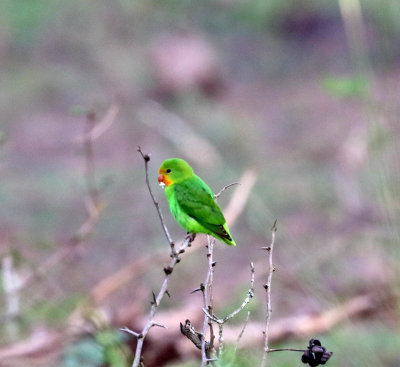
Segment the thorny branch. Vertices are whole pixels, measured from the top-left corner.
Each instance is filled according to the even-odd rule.
[[[276,320],[275,325],[270,331],[270,339],[277,342],[286,340],[288,335],[299,338],[309,335],[324,333],[341,323],[371,315],[382,312],[382,307],[395,306],[394,295],[381,289],[379,295],[374,292],[360,296],[356,296],[319,314],[303,314]],[[54,353],[60,353],[68,342],[87,335],[87,328],[77,326],[82,318],[60,329],[47,328],[45,332],[41,330],[37,330],[27,337],[12,344],[0,346],[0,355],[1,365],[5,364],[11,366],[24,365],[28,359],[31,365],[43,365],[43,360],[54,357]],[[251,348],[264,341],[259,330],[264,326],[260,323],[247,322],[246,333],[240,341],[245,348]],[[244,326],[237,326],[225,325],[224,332],[226,341],[233,343],[237,342],[237,336]],[[178,337],[172,329],[167,339],[163,338],[164,346],[173,338],[177,349],[183,350],[185,341]],[[164,318],[175,320],[185,313],[190,312],[187,308],[186,310],[176,310],[173,316],[168,312],[163,317],[160,313],[160,319]],[[115,313],[110,313],[108,321],[110,325],[121,324],[121,319],[115,317]],[[162,354],[163,347],[153,352],[157,355]],[[129,323],[129,315],[122,319]]]
[[[266,297],[267,309],[265,327],[264,332],[263,330],[264,336],[264,348],[263,357],[261,363],[261,367],[265,367],[266,365],[268,354],[270,352],[269,347],[269,332],[271,316],[272,312],[271,303],[271,288],[272,276],[275,269],[273,265],[273,251],[275,240],[275,236],[277,229],[277,222],[276,219],[271,229],[271,241],[269,246],[261,248],[268,252],[269,256],[269,269],[267,282],[264,286],[266,293]]]
[[[228,321],[234,317],[241,311],[243,310],[250,301],[250,299],[254,297],[254,289],[255,271],[253,262],[250,263],[251,272],[251,276],[250,287],[246,297],[240,306],[227,316],[222,319],[218,318],[213,314],[210,313],[207,309],[203,308],[203,312],[207,315],[206,316],[218,324],[219,328],[219,355],[222,353],[224,340],[223,339],[223,325]],[[240,337],[239,335],[239,341],[244,331],[243,327]],[[247,321],[245,324],[246,325]]]
[[[151,186],[149,181],[148,170],[148,163],[150,160],[150,154],[144,154],[142,151],[140,146],[139,145],[137,150],[141,155],[144,161],[145,166],[146,184],[148,188],[150,195],[155,206],[162,226],[164,232],[171,247],[172,249],[174,246],[174,244],[168,230],[166,225],[162,214],[160,209],[159,204],[154,195],[152,191]]]
[[[208,244],[207,245],[207,249],[208,269],[205,282],[202,288],[203,296],[203,303],[204,309],[208,311],[209,314],[213,314],[213,296],[212,291],[213,281],[214,267],[216,264],[213,259],[213,250],[215,242],[215,239],[207,235]],[[203,329],[203,336],[201,345],[202,359],[201,367],[206,366],[210,361],[210,356],[212,351],[214,347],[214,335],[211,320],[206,313],[204,316]],[[210,331],[210,340],[207,345],[206,339],[207,329],[209,325]]]
[[[183,242],[180,247],[177,253],[172,257],[168,267],[164,268],[165,276],[163,283],[159,292],[155,299],[152,303],[150,312],[148,317],[148,321],[140,333],[131,332],[132,335],[138,334],[137,337],[138,338],[136,347],[135,358],[133,362],[132,367],[138,367],[141,359],[141,354],[143,346],[144,340],[151,327],[156,325],[153,321],[155,315],[158,307],[162,299],[167,291],[169,276],[172,272],[175,266],[180,260],[177,254],[183,253],[190,244],[192,240],[192,236],[188,235]],[[123,331],[127,331],[127,328],[124,328]]]
[[[165,294],[168,294],[168,285],[169,277],[172,273],[176,264],[180,262],[180,255],[184,253],[187,247],[190,246],[195,236],[192,234],[187,235],[179,247],[177,251],[175,251],[175,247],[164,221],[163,217],[150,185],[148,175],[148,163],[150,160],[150,155],[143,153],[140,147],[138,147],[138,151],[141,155],[144,161],[145,165],[146,183],[150,194],[159,216],[165,234],[171,247],[171,259],[167,267],[163,268],[165,276],[158,294],[153,293],[153,297],[150,310],[147,321],[141,332],[137,333],[125,327],[125,328],[120,329],[137,337],[137,342],[134,360],[131,367],[138,367],[141,362],[141,355],[144,341],[150,329],[154,326],[158,326],[165,327],[153,321],[158,308],[158,307]]]
[[[212,291],[214,267],[216,264],[213,259],[213,248],[215,243],[215,239],[207,235],[208,244],[206,245],[207,250],[208,268],[205,283],[201,283],[200,287],[192,291],[191,293],[201,291],[203,296],[203,305],[204,317],[202,333],[196,331],[189,321],[191,320],[186,320],[185,325],[181,325],[181,333],[187,337],[195,346],[201,350],[202,354],[202,362],[201,366],[204,366],[215,361],[212,357],[212,353],[214,350],[214,343],[215,337],[212,322],[218,320],[213,315],[213,298]],[[239,183],[235,182],[225,186],[213,197],[216,201],[226,189]],[[226,318],[227,320],[235,316],[241,309],[235,311]],[[210,336],[209,341],[206,340],[206,336],[208,327],[210,330]],[[254,278],[253,274],[251,290],[253,290]],[[222,340],[221,327],[220,328],[220,341]],[[242,305],[243,309],[248,302],[248,300]],[[220,343],[220,352],[222,349],[222,343]],[[253,295],[253,291],[251,293],[251,298]],[[242,333],[241,334],[238,340],[240,340]],[[252,268],[254,270],[253,265]]]
[[[164,251],[160,250],[153,254],[147,254],[138,259],[137,259],[122,267],[115,273],[101,280],[91,291],[90,296],[94,303],[97,304],[103,301],[118,289],[144,272],[151,265],[162,263],[165,259],[165,255]],[[255,182],[256,176],[252,170],[247,170],[242,176],[240,180],[241,183],[234,192],[230,202],[236,202],[240,201],[242,204],[238,206],[229,204],[230,209],[225,211],[227,221],[232,225],[243,210],[248,197],[249,193]],[[198,246],[193,248],[192,251],[196,252],[202,247]]]

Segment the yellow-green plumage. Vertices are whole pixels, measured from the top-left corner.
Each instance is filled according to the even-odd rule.
[[[236,246],[227,226],[226,221],[221,210],[215,201],[213,192],[203,180],[194,174],[193,170],[188,163],[181,159],[176,158],[172,158],[163,162],[159,170],[159,182],[165,183],[165,192],[171,212],[180,225],[188,232],[193,233],[205,233],[211,235],[229,245]]]

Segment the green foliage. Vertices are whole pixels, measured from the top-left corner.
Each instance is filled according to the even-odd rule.
[[[79,367],[83,366],[88,367],[99,367],[103,366],[114,367],[126,367],[129,365],[127,356],[128,354],[127,347],[123,344],[126,339],[122,333],[122,332],[109,329],[97,331],[94,338],[84,338],[72,345],[71,345],[65,350],[61,367]]]
[[[368,83],[366,79],[362,77],[348,77],[350,78],[329,76],[322,79],[322,84],[326,91],[335,96],[340,98],[361,97],[365,96],[367,92],[368,87]]]
[[[329,345],[334,352],[333,360],[329,362],[331,367],[363,366],[373,366],[377,367],[390,366],[397,366],[400,361],[398,351],[400,347],[400,336],[393,333],[379,321],[362,325],[360,324],[342,328],[329,334],[324,337],[324,345]],[[349,361],[349,355],[353,356]]]
[[[128,366],[127,356],[128,352],[127,347],[123,344],[125,340],[125,336],[122,332],[108,329],[97,332],[95,338],[97,342],[103,349],[103,363],[105,363],[111,367],[124,367]]]
[[[63,298],[56,301],[58,302],[43,300],[30,309],[23,316],[23,321],[27,322],[28,324],[33,323],[42,322],[46,324],[60,325],[64,322],[71,312],[76,306],[81,299],[81,296],[77,295],[70,295]]]
[[[17,43],[24,45],[29,44],[43,21],[51,14],[50,9],[51,9],[50,5],[55,2],[52,0],[20,0],[16,1],[10,0],[2,0],[0,4],[0,15],[10,30],[12,35]]]
[[[82,366],[89,367],[98,367],[102,365],[103,361],[103,350],[102,346],[97,343],[94,339],[90,338],[85,338],[80,340],[76,343],[67,347],[64,353],[64,359],[60,367],[78,367]]]
[[[281,18],[282,14],[288,11],[291,7],[291,3],[289,1],[271,0],[273,1],[254,0],[256,1],[246,1],[237,3],[235,11],[236,17],[244,23],[253,26],[268,26],[274,20]]]
[[[232,345],[226,345],[222,354],[222,355],[216,363],[215,366],[218,367],[248,367],[259,366],[261,359],[261,353],[258,351],[256,352],[252,350],[236,350]],[[191,361],[185,363],[175,364],[171,364],[167,367],[199,367],[199,361]]]
[[[226,346],[217,364],[218,367],[247,367],[259,365],[260,359],[260,353],[253,353],[249,351],[245,351],[241,350],[237,351],[231,346]]]

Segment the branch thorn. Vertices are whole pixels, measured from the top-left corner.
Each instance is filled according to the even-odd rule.
[[[152,293],[152,298],[151,305],[157,305],[156,295],[155,294],[153,290]]]
[[[192,295],[194,293],[200,291],[204,292],[205,288],[203,283],[201,283],[199,288],[197,288],[192,291],[191,292]]]

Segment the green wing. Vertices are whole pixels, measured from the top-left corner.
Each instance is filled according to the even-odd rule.
[[[216,203],[212,191],[198,176],[194,176],[194,177],[178,184],[174,186],[176,200],[181,210],[194,219],[200,224],[207,229],[218,236],[229,241],[233,241],[231,237],[224,227],[226,221],[220,209]]]

